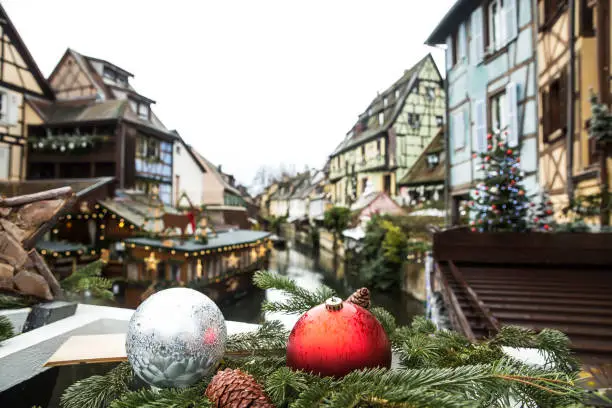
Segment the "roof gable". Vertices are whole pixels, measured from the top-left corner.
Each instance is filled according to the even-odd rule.
[[[432,139],[430,143],[422,152],[408,172],[397,184],[402,185],[428,184],[439,183],[443,183],[445,179],[445,164],[446,156],[444,153],[444,128],[440,128],[439,132]],[[436,152],[439,156],[439,163],[434,167],[430,168],[427,159],[428,155]]]
[[[420,71],[428,60],[434,61],[432,55],[428,54],[420,60],[403,74],[397,81],[383,92],[378,94],[365,111],[360,115],[358,120],[349,132],[347,138],[345,138],[331,155],[332,157],[368,141],[387,131],[396,121],[403,108],[407,98],[414,88],[419,76]],[[385,120],[382,125],[378,125],[378,118],[380,113],[384,113]],[[362,131],[361,130],[365,125],[366,129]]]
[[[4,84],[8,84],[32,95],[43,96],[49,99],[55,99],[54,94],[12,22],[2,5],[0,3],[0,15],[4,45],[3,60],[4,58],[1,80]]]

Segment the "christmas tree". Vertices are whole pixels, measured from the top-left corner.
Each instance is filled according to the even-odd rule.
[[[520,232],[527,231],[527,225],[526,218],[529,205],[525,190],[522,184],[523,174],[520,170],[520,162],[519,151],[509,146],[507,140],[507,131],[503,135],[498,132],[487,136],[487,151],[479,155],[482,161],[481,167],[484,172],[484,179],[473,192],[469,206],[472,218],[472,231],[486,232],[493,231],[511,231]],[[473,157],[479,157],[476,153]]]
[[[554,219],[554,213],[553,204],[550,199],[547,191],[542,191],[537,199],[532,200],[529,212],[529,217],[531,229],[535,231],[543,231],[547,232],[552,231],[556,228],[556,223]]]

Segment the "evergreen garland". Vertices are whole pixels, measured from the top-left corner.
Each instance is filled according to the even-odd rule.
[[[381,321],[390,336],[393,349],[399,359],[400,369],[367,369],[354,371],[342,378],[320,377],[285,367],[285,348],[289,333],[280,322],[265,322],[256,332],[233,335],[229,337],[225,356],[219,368],[238,368],[249,373],[261,384],[276,407],[306,408],[321,407],[429,407],[553,407],[578,406],[584,393],[573,383],[577,376],[577,364],[571,355],[567,337],[558,331],[544,330],[538,333],[520,327],[505,327],[493,338],[474,344],[458,333],[437,330],[434,324],[422,318],[416,318],[410,327],[397,327],[391,315],[382,309],[374,307],[373,312]],[[191,387],[180,390],[132,390],[132,372],[128,364],[123,363],[105,376],[94,376],[76,383],[68,388],[62,398],[62,408],[155,408],[160,407],[201,408],[214,406],[203,394],[211,377]],[[272,288],[284,291],[290,296],[285,303],[275,303],[275,311],[303,313],[319,302],[331,291],[327,287],[317,292],[308,292],[286,278],[266,272],[259,272],[254,280],[262,288]],[[502,347],[518,347],[537,348],[547,359],[543,367],[533,367],[505,354]]]

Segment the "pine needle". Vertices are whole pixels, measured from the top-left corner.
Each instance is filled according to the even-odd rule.
[[[395,319],[393,315],[383,308],[379,307],[373,307],[370,311],[377,319],[380,322],[388,336],[392,336],[396,329],[396,323]]]
[[[288,400],[293,400],[302,392],[308,389],[308,383],[306,375],[300,372],[293,371],[287,367],[281,367],[270,374],[265,381],[265,391],[272,401],[277,406],[281,406]]]
[[[257,271],[252,279],[255,285],[262,289],[276,289],[281,291],[289,297],[285,302],[264,302],[262,306],[262,310],[268,312],[275,312],[289,314],[300,314],[305,312],[312,308],[325,302],[328,298],[332,297],[335,293],[330,287],[323,286],[313,292],[297,286],[295,282],[283,276],[266,271]]]
[[[61,281],[62,288],[67,292],[73,294],[82,294],[89,291],[94,298],[98,298],[112,300],[114,296],[110,289],[112,286],[112,281],[108,279],[101,277],[102,272],[102,268],[104,264],[102,260],[97,260],[76,270],[76,271],[66,278]]]
[[[128,387],[132,380],[133,376],[133,372],[129,363],[122,363],[105,375],[95,375],[75,383],[66,389],[61,398],[60,404],[61,408],[105,408],[113,401],[128,391]]]
[[[13,327],[11,321],[5,316],[0,316],[0,342],[4,341],[5,340],[14,336]]]
[[[114,401],[110,404],[110,408],[210,408],[214,405],[204,396],[205,387],[199,386],[195,386],[190,388],[182,389],[140,390],[127,393],[119,399]]]

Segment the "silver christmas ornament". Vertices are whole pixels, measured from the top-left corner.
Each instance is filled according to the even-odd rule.
[[[128,359],[134,371],[142,380],[155,387],[186,387],[198,381],[205,375],[215,369],[224,354],[227,335],[224,317],[215,303],[202,293],[188,288],[171,288],[155,293],[143,302],[134,313],[129,323],[126,341],[126,348]]]

